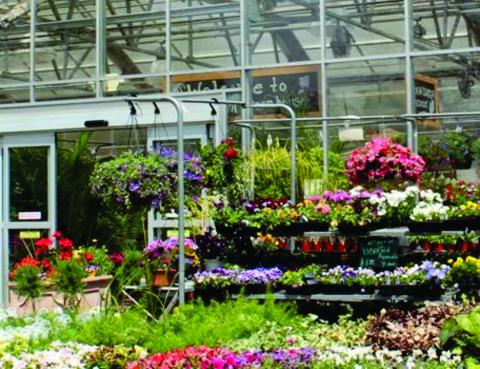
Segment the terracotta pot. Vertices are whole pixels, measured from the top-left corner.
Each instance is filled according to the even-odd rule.
[[[170,270],[158,269],[153,271],[153,286],[160,287],[164,287],[171,286],[173,283],[176,275],[176,271],[174,270]]]
[[[84,312],[101,305],[104,300],[113,276],[106,275],[101,276],[88,277],[81,280],[86,284],[82,296],[78,296],[78,308],[80,312]],[[53,285],[48,280],[45,284],[45,288],[41,296],[37,298],[35,303],[37,311],[42,310],[50,311],[58,307],[63,308],[63,294],[55,290]],[[16,290],[16,282],[8,282],[8,307],[15,309],[18,314],[23,315],[32,313],[33,309],[32,302],[24,298],[17,295]]]

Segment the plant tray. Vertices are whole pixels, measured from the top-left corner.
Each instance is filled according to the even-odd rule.
[[[455,231],[476,230],[480,230],[480,217],[466,217],[464,218],[450,219],[443,222],[443,230],[451,231]]]
[[[441,295],[444,290],[438,285],[385,285],[381,286],[378,286],[379,294],[383,296],[404,295],[419,297],[436,297]]]
[[[408,227],[410,232],[413,233],[442,233],[440,232],[444,229],[443,226],[444,222],[442,221],[428,221],[424,222],[412,222],[408,223]]]

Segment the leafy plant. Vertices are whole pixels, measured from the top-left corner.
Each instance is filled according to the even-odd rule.
[[[37,266],[31,265],[25,264],[27,265],[22,265],[16,268],[14,272],[14,281],[16,284],[16,293],[20,296],[24,297],[32,302],[32,308],[35,313],[36,309],[36,299],[40,297],[44,289],[44,283],[41,277],[41,269]]]
[[[447,153],[450,160],[454,168],[461,169],[469,168],[473,159],[472,154],[472,146],[473,138],[471,134],[465,131],[459,132],[452,131],[443,134],[439,139],[440,145]]]
[[[369,325],[367,329],[366,338],[369,343],[380,349],[385,348],[401,351],[406,354],[413,352],[415,350],[421,350],[425,352],[431,347],[440,348],[441,341],[440,336],[441,330],[444,322],[463,311],[466,307],[459,305],[446,304],[440,305],[428,304],[423,308],[410,312],[405,312],[395,308],[384,310],[378,315],[372,317],[369,321]]]
[[[255,172],[255,196],[261,198],[278,199],[290,196],[290,183],[291,163],[290,150],[285,146],[281,146],[278,140],[271,147],[264,149],[258,149],[252,152],[248,155],[248,159]],[[340,155],[335,153],[329,152],[329,174],[326,178],[323,171],[323,150],[319,147],[312,147],[307,150],[297,150],[297,160],[296,165],[297,169],[296,184],[298,197],[302,197],[305,190],[309,192],[318,193],[328,189],[338,189],[348,187],[348,181],[344,173],[344,162]],[[307,190],[307,183],[313,183],[313,187]]]
[[[64,297],[63,306],[67,308],[77,308],[79,301],[79,295],[82,295],[84,290],[85,284],[82,279],[87,277],[87,272],[83,263],[73,259],[68,260],[62,260],[57,263],[55,267],[55,272],[52,279],[55,287],[59,291],[63,293]]]
[[[480,365],[478,359],[480,356],[480,307],[477,307],[467,314],[461,314],[453,317],[445,322],[441,335],[441,341],[444,347],[454,347],[459,348],[466,357],[467,369],[477,369]]]

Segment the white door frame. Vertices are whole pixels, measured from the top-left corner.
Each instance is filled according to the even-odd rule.
[[[7,287],[9,272],[9,230],[36,229],[48,229],[51,235],[56,229],[57,204],[56,197],[56,155],[55,132],[49,133],[38,133],[5,135],[2,139],[2,157],[1,155],[2,169],[0,179],[3,189],[1,198],[2,212],[2,233],[3,247],[0,256],[1,275],[0,288],[1,306],[8,307],[8,285]],[[44,221],[20,221],[10,220],[10,148],[28,148],[31,147],[48,147],[47,164],[47,174],[48,192],[47,196],[48,210],[47,219]]]

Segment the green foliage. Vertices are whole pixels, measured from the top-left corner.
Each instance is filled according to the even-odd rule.
[[[276,199],[290,196],[290,184],[291,162],[289,149],[285,146],[280,146],[278,141],[269,148],[253,151],[249,155],[248,159],[255,172],[255,196],[262,198],[271,198]],[[332,190],[348,188],[349,184],[348,180],[345,175],[345,165],[343,160],[339,154],[329,152],[329,175],[325,177],[323,171],[323,150],[319,147],[312,147],[305,150],[297,150],[297,192],[301,197],[307,185],[310,184],[309,192],[320,193],[326,190]]]
[[[14,274],[14,281],[16,284],[16,291],[18,295],[26,298],[32,301],[33,306],[35,311],[35,299],[41,296],[44,288],[44,284],[41,278],[41,270],[39,267],[31,265],[20,265],[15,269]]]
[[[82,294],[85,286],[85,283],[81,280],[87,276],[84,264],[73,259],[68,260],[63,260],[58,262],[55,267],[56,270],[53,276],[53,284],[56,289],[64,294],[64,307],[73,308],[77,306],[77,302],[78,296]]]
[[[470,167],[472,159],[472,146],[473,138],[471,134],[467,132],[458,132],[452,131],[443,134],[440,138],[440,146],[445,150],[455,167],[460,169]]]
[[[116,269],[112,283],[111,287],[111,291],[112,295],[116,298],[121,298],[121,292],[126,285],[132,285],[139,284],[141,278],[145,276],[144,260],[144,256],[142,252],[138,250],[132,249],[126,249],[124,252],[124,259],[122,264]]]
[[[109,256],[106,246],[99,247],[95,246],[90,246],[82,249],[85,253],[89,253],[93,255],[93,264],[100,267],[100,273],[103,275],[110,275],[113,273],[115,266]]]
[[[467,358],[467,368],[474,368],[480,364],[477,360],[480,356],[480,307],[477,307],[467,314],[458,315],[445,322],[440,338],[443,345],[448,348],[455,347],[461,350]]]
[[[160,321],[149,321],[143,311],[137,310],[127,310],[122,312],[108,311],[100,315],[86,319],[74,314],[68,323],[53,321],[48,341],[56,341],[69,342],[74,341],[92,345],[103,345],[107,346],[122,345],[126,347],[141,346],[152,352],[162,352],[177,348],[193,345],[202,345],[217,346],[236,339],[246,338],[259,330],[269,322],[284,326],[296,319],[294,312],[289,305],[279,305],[268,299],[264,304],[251,300],[240,299],[222,304],[216,303],[207,306],[199,302],[188,304],[178,309]]]
[[[202,147],[200,154],[201,162],[205,169],[203,182],[205,187],[213,194],[221,194],[227,197],[233,203],[237,203],[244,196],[246,180],[248,179],[246,173],[247,168],[245,168],[243,158],[239,153],[241,151],[231,147],[238,153],[237,157],[227,160],[225,159],[224,154],[230,147],[227,143],[216,146],[212,145],[206,145]]]
[[[337,322],[332,324],[324,321],[318,320],[315,315],[310,315],[305,317],[298,316],[287,325],[282,325],[275,322],[269,322],[247,338],[232,341],[227,343],[226,346],[234,350],[239,352],[260,347],[265,350],[286,349],[293,347],[314,347],[321,350],[328,350],[334,345],[340,345],[350,347],[358,346],[363,344],[366,329],[368,322],[361,320],[353,320],[350,315],[341,316]]]

